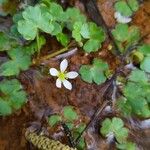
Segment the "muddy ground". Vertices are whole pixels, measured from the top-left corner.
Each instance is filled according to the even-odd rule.
[[[0,150],[30,150],[35,149],[25,140],[24,135],[25,129],[30,126],[43,127],[48,131],[49,136],[53,137],[55,132],[59,129],[54,130],[50,129],[47,123],[47,117],[51,114],[61,112],[63,106],[69,105],[73,105],[80,112],[83,122],[87,123],[90,119],[98,105],[101,105],[103,102],[102,98],[102,94],[104,90],[107,83],[99,86],[94,84],[88,84],[82,81],[79,77],[72,81],[73,86],[73,90],[71,92],[63,88],[61,89],[56,88],[55,83],[55,79],[47,73],[48,68],[53,67],[59,68],[59,64],[62,59],[57,58],[56,60],[52,59],[45,62],[38,67],[33,66],[27,71],[20,74],[19,78],[24,87],[28,94],[28,102],[22,109],[18,111],[14,114],[8,117],[0,118]],[[95,55],[106,60],[109,64],[111,69],[115,70],[119,64],[117,58],[107,50],[110,42],[108,39],[104,44],[101,52],[94,54],[85,54],[80,48],[67,57],[67,59],[69,62],[69,66],[68,70],[74,70],[78,72],[79,69],[82,64],[87,64],[91,62]],[[114,113],[103,113],[93,125],[89,129],[84,135],[88,146],[90,150],[102,150],[115,149],[112,144],[111,146],[107,144],[105,139],[101,137],[98,131],[99,126],[102,119],[107,116],[120,115]],[[150,32],[150,1],[146,1],[141,5],[140,9],[136,13],[133,18],[133,24],[137,25],[141,30],[141,34],[144,35]],[[129,123],[129,126],[131,130],[131,139],[135,141],[141,148],[139,149],[149,150],[150,142],[150,129],[140,129],[131,127]],[[114,10],[113,9],[113,4],[115,0],[98,0],[97,3],[99,9],[103,16],[105,21],[109,28],[113,28],[115,24],[115,21],[113,17]],[[59,44],[52,39],[43,49],[43,54],[49,50],[53,51],[59,48]],[[75,5],[84,11],[83,6],[80,2],[76,1],[74,5]],[[145,43],[150,43],[150,35],[145,38]]]

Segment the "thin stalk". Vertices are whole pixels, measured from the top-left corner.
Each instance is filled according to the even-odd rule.
[[[86,127],[84,129],[80,134],[75,141],[75,143],[77,146],[79,142],[81,137],[83,134],[92,124],[102,112],[108,104],[109,102],[110,101],[106,101],[102,104],[101,108],[98,108],[94,114],[94,117],[93,115],[92,120],[90,120]]]
[[[63,48],[55,52],[45,56],[40,59],[41,60],[46,60],[56,56],[64,52],[68,51],[68,47],[64,47],[66,48]]]
[[[39,32],[38,30],[36,37],[37,46],[38,52],[38,58],[40,54],[40,49],[39,36]]]
[[[34,60],[33,58],[33,64],[41,63],[43,61],[54,57],[69,50],[69,48],[73,46],[75,44],[74,41],[72,42],[66,47],[59,50],[55,52],[42,57]]]

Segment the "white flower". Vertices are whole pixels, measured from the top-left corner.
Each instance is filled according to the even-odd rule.
[[[63,83],[64,86],[65,87],[70,90],[72,89],[72,84],[66,79],[73,79],[77,77],[78,75],[78,73],[74,71],[68,72],[66,72],[67,66],[68,66],[68,62],[65,58],[60,64],[60,71],[58,71],[58,70],[54,68],[50,68],[49,73],[53,76],[57,76],[58,78],[56,81],[56,86],[59,88],[61,88]]]
[[[118,12],[115,12],[114,16],[117,20],[117,22],[122,23],[129,23],[132,19],[130,17],[126,17],[120,14],[122,13]]]

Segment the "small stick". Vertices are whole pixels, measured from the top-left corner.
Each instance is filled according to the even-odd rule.
[[[75,143],[77,146],[83,133],[91,126],[94,121],[98,118],[99,114],[101,114],[105,107],[108,105],[109,101],[105,101],[99,109],[97,109],[92,118],[84,129],[80,134],[75,141]]]

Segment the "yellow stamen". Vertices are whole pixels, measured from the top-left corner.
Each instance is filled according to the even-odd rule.
[[[66,74],[64,72],[60,72],[58,76],[58,78],[62,81],[66,79]]]

